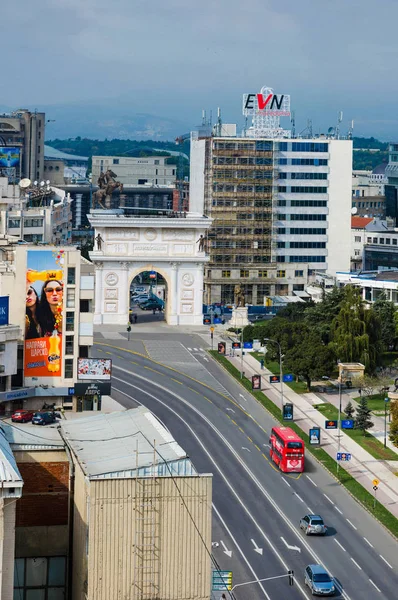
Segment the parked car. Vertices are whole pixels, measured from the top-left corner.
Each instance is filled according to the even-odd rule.
[[[327,572],[321,565],[317,564],[313,564],[307,566],[305,570],[305,575],[304,582],[310,589],[313,595],[334,595],[335,591],[335,586],[333,580]]]
[[[25,410],[21,409],[14,412],[11,417],[12,422],[19,422],[23,423],[26,422],[30,422],[35,414],[34,411]]]
[[[36,412],[33,417],[32,420],[32,424],[43,425],[54,423],[56,419],[55,414],[52,412]]]
[[[152,310],[154,309],[159,310],[157,309],[161,310],[161,306],[160,303],[155,300],[151,300],[151,299],[147,301],[139,304],[139,307],[143,310]]]
[[[136,304],[139,304],[145,302],[149,300],[149,295],[147,294],[140,294],[132,299],[132,302]]]
[[[327,533],[327,529],[321,516],[317,515],[308,514],[303,517],[300,521],[299,525],[301,529],[303,529],[306,535],[324,535]]]

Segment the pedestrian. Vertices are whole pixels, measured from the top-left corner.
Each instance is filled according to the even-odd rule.
[[[157,314],[156,313],[156,308],[153,308],[153,315]]]
[[[134,320],[134,324],[138,323],[137,322],[137,318],[138,320],[137,314],[134,314],[133,316]]]

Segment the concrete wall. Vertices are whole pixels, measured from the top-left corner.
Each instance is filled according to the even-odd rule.
[[[4,500],[0,497],[0,586],[0,596],[1,600],[13,600],[14,560],[15,538],[15,500]]]
[[[86,479],[80,465],[76,461],[75,466],[74,501],[73,516],[73,563],[72,596],[73,600],[86,600],[87,583],[88,575],[88,557],[87,553],[88,545],[88,522],[89,518],[87,501],[89,491],[88,487],[89,483]]]
[[[192,139],[191,142],[190,169],[190,196],[189,205],[190,211],[202,215],[204,214],[204,180],[206,140],[204,139],[198,140]]]

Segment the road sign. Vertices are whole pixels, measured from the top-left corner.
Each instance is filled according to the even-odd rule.
[[[280,376],[278,375],[271,375],[269,379],[270,383],[280,383]]]
[[[228,591],[232,589],[232,571],[219,570],[212,572],[212,591],[223,591],[227,590]]]
[[[354,420],[352,419],[341,420],[341,425],[342,429],[353,429],[354,427]]]
[[[318,427],[314,427],[309,430],[309,443],[312,445],[320,445],[320,428]]]
[[[243,345],[244,348],[247,349],[252,349],[253,347],[253,343],[251,342],[244,342]]]
[[[222,319],[219,317],[214,317],[214,324],[220,324],[222,323]]]
[[[283,405],[283,420],[286,421],[293,421],[293,404],[289,403],[287,403]]]
[[[378,486],[380,482],[379,480],[375,478],[372,482],[374,486]]]
[[[284,374],[283,377],[283,382],[293,382],[294,378],[295,377],[291,374]]]
[[[329,421],[325,421],[325,429],[337,429],[338,425],[338,421],[336,420],[327,420]]]
[[[351,454],[349,453],[337,453],[337,461],[350,461],[351,459]]]
[[[378,487],[375,485],[374,484],[373,489],[375,492],[378,490]]]
[[[210,328],[210,332],[213,333],[214,332],[214,328],[212,325]]]

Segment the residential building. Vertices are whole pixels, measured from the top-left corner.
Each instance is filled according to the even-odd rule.
[[[372,171],[369,177],[370,183],[372,185],[379,185],[379,191],[380,195],[384,195],[384,187],[388,180],[386,176],[386,171],[387,163],[384,162],[376,166]]]
[[[152,156],[154,157],[130,157],[96,156],[92,156],[92,181],[96,184],[101,172],[105,172],[109,169],[116,173],[116,179],[126,185],[130,185],[134,186],[147,184],[152,186],[159,185],[174,185],[176,178],[176,165],[167,162],[170,157]]]
[[[0,176],[5,176],[14,182],[22,178],[27,178],[39,181],[43,179],[44,165],[45,112],[31,112],[26,109],[19,109],[11,113],[0,114]]]
[[[175,189],[173,189],[173,202],[172,207],[174,211],[180,211],[189,212],[189,181],[183,180],[185,181],[180,181],[176,181]]]
[[[374,171],[354,170],[352,176],[352,208],[356,210],[355,214],[359,216],[385,218],[385,205],[384,186],[385,180],[384,173],[386,165],[379,165]]]
[[[393,271],[383,271],[379,272],[375,271],[371,271],[360,273],[336,273],[336,282],[340,287],[350,285],[360,288],[362,297],[366,302],[373,303],[382,293],[398,307],[398,270]]]
[[[367,241],[368,234],[366,228],[373,222],[373,218],[357,216],[351,216],[351,271],[361,270],[363,263],[363,255],[364,247]]]

